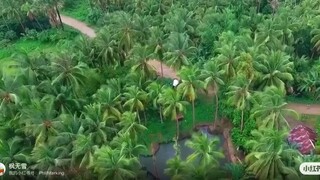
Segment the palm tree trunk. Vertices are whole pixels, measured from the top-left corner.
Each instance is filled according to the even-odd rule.
[[[257,0],[258,4],[257,2],[257,13],[259,13],[260,9],[261,1],[259,0]]]
[[[159,110],[160,112],[160,118],[162,124],[163,122],[162,109],[161,105]]]
[[[177,117],[176,119],[176,137],[177,141],[179,137],[179,122]]]
[[[192,100],[192,109],[193,123],[193,129],[195,126],[195,111],[194,100]]]
[[[40,24],[38,20],[34,15],[34,18],[40,29],[43,30],[43,28],[41,24]]]
[[[243,123],[244,110],[242,110],[241,113],[241,133],[243,131],[244,121]]]
[[[141,118],[140,120],[139,110],[138,109],[136,110],[139,123],[140,125],[141,123]]]
[[[24,33],[25,31],[25,27],[22,22],[22,19],[19,15],[18,20],[19,18],[19,22],[23,30]]]
[[[64,30],[64,26],[62,22],[61,17],[59,10],[57,6],[55,6],[56,11],[59,18],[60,24],[62,29]]]

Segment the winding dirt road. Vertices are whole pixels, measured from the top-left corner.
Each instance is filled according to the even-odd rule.
[[[73,18],[67,16],[61,15],[61,19],[63,23],[73,28],[78,30],[79,31],[83,34],[87,35],[87,36],[92,38],[96,37],[96,33],[95,33],[94,29],[91,28],[84,23]]]
[[[95,31],[84,23],[73,18],[67,16],[61,15],[62,22],[65,24],[78,30],[82,33],[92,38],[96,37],[96,35]],[[287,107],[296,111],[301,114],[316,115],[320,115],[320,105],[316,105],[312,104],[313,105],[303,104],[293,103],[289,103]],[[170,78],[175,79],[173,78],[178,78],[177,74],[173,69],[168,66],[164,64],[163,65],[163,71],[164,77]],[[148,63],[156,70],[159,75],[161,72],[161,65],[159,61],[155,60],[150,60]]]

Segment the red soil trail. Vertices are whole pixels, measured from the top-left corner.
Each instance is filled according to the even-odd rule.
[[[87,35],[88,37],[92,38],[96,37],[96,33],[95,33],[94,29],[91,28],[84,23],[73,18],[67,16],[61,15],[61,19],[63,23],[79,31],[83,34]]]
[[[292,103],[290,103],[286,106],[290,109],[292,109],[296,111],[301,114],[316,115],[320,115],[320,105],[318,104],[314,104],[310,105],[306,104]]]
[[[168,66],[166,64],[162,63],[163,75],[163,77],[174,79],[180,79],[177,75],[176,71]],[[161,62],[156,60],[149,60],[148,63],[157,73],[157,74],[161,75]]]

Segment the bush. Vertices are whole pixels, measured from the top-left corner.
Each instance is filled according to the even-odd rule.
[[[1,40],[4,39],[5,35],[4,32],[0,32],[0,38]]]
[[[5,39],[7,39],[11,41],[14,40],[16,40],[18,37],[16,32],[12,30],[9,30],[5,33],[4,38]]]
[[[41,43],[45,43],[50,42],[50,35],[49,37],[50,34],[48,30],[46,30],[44,31],[38,32],[37,37],[37,38]]]
[[[26,32],[23,34],[25,39],[28,39],[33,40],[37,39],[38,33],[35,29],[26,29]]]
[[[57,29],[48,29],[50,30],[45,30],[37,33],[37,38],[40,42],[44,43],[51,42],[57,42],[64,39],[67,40],[67,39],[71,39],[77,36],[78,34],[78,32],[74,30],[69,30],[69,29],[64,31]]]
[[[231,137],[234,144],[238,147],[242,147],[246,150],[247,149],[245,145],[246,142],[252,138],[251,131],[255,129],[256,129],[256,125],[255,120],[250,117],[250,112],[245,110],[244,115],[244,124],[242,133],[240,129],[241,125],[241,111],[238,110],[234,107],[228,104],[227,101],[228,98],[224,95],[223,91],[220,91],[220,99],[219,115],[220,117],[230,119],[233,125],[233,129],[231,131]]]
[[[87,21],[91,24],[97,24],[98,20],[102,17],[103,17],[103,12],[97,9],[91,9],[87,17]]]
[[[64,7],[67,8],[73,8],[76,4],[77,2],[73,0],[64,0]]]
[[[28,19],[24,19],[23,22],[23,23],[25,30],[30,29],[34,29],[37,31],[38,31],[50,28],[51,26],[47,17],[38,17],[37,21]],[[0,32],[14,31],[18,39],[19,36],[20,37],[26,33],[17,20],[12,20],[2,21],[0,18],[0,24],[6,24],[4,25],[0,25]]]

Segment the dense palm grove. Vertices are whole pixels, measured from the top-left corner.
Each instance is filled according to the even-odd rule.
[[[192,106],[192,117],[194,126],[198,115],[194,107],[200,93],[214,91],[213,97],[215,113],[209,118],[218,121],[222,118],[229,118],[233,124],[232,137],[235,144],[244,148],[248,155],[241,163],[222,166],[219,162],[223,155],[217,145],[217,138],[210,139],[203,135],[195,134],[185,144],[195,151],[185,160],[180,157],[179,146],[175,146],[176,154],[167,164],[166,174],[175,179],[209,179],[213,177],[219,178],[284,179],[296,179],[303,178],[299,171],[299,164],[304,161],[315,161],[318,156],[307,157],[302,155],[286,142],[289,126],[285,117],[289,115],[299,118],[295,111],[286,108],[285,95],[290,94],[302,94],[316,99],[320,97],[320,64],[319,60],[320,40],[320,0],[269,1],[265,0],[224,1],[214,0],[162,0],[130,1],[91,0],[89,17],[100,29],[96,38],[80,37],[68,43],[68,47],[57,53],[32,55],[18,52],[13,56],[18,65],[16,73],[12,74],[1,73],[0,92],[1,97],[0,144],[0,162],[7,164],[14,162],[27,163],[29,169],[40,170],[62,170],[66,172],[66,177],[76,179],[137,179],[146,178],[146,173],[139,162],[139,155],[148,153],[148,146],[140,141],[139,135],[148,128],[147,123],[152,111],[159,115],[159,122],[176,120],[178,115],[185,112],[187,106]],[[56,28],[61,28],[59,9],[65,6],[72,6],[70,1],[18,0],[0,0],[1,29],[11,32],[9,25],[15,22],[26,32],[24,20],[48,17],[50,24]],[[163,72],[157,74],[147,62],[151,59],[156,59],[176,69],[181,81],[176,90],[162,78]],[[179,122],[174,121],[171,126],[176,126],[179,137]],[[0,31],[0,36],[4,39],[8,33]],[[13,178],[7,175],[4,179]]]

